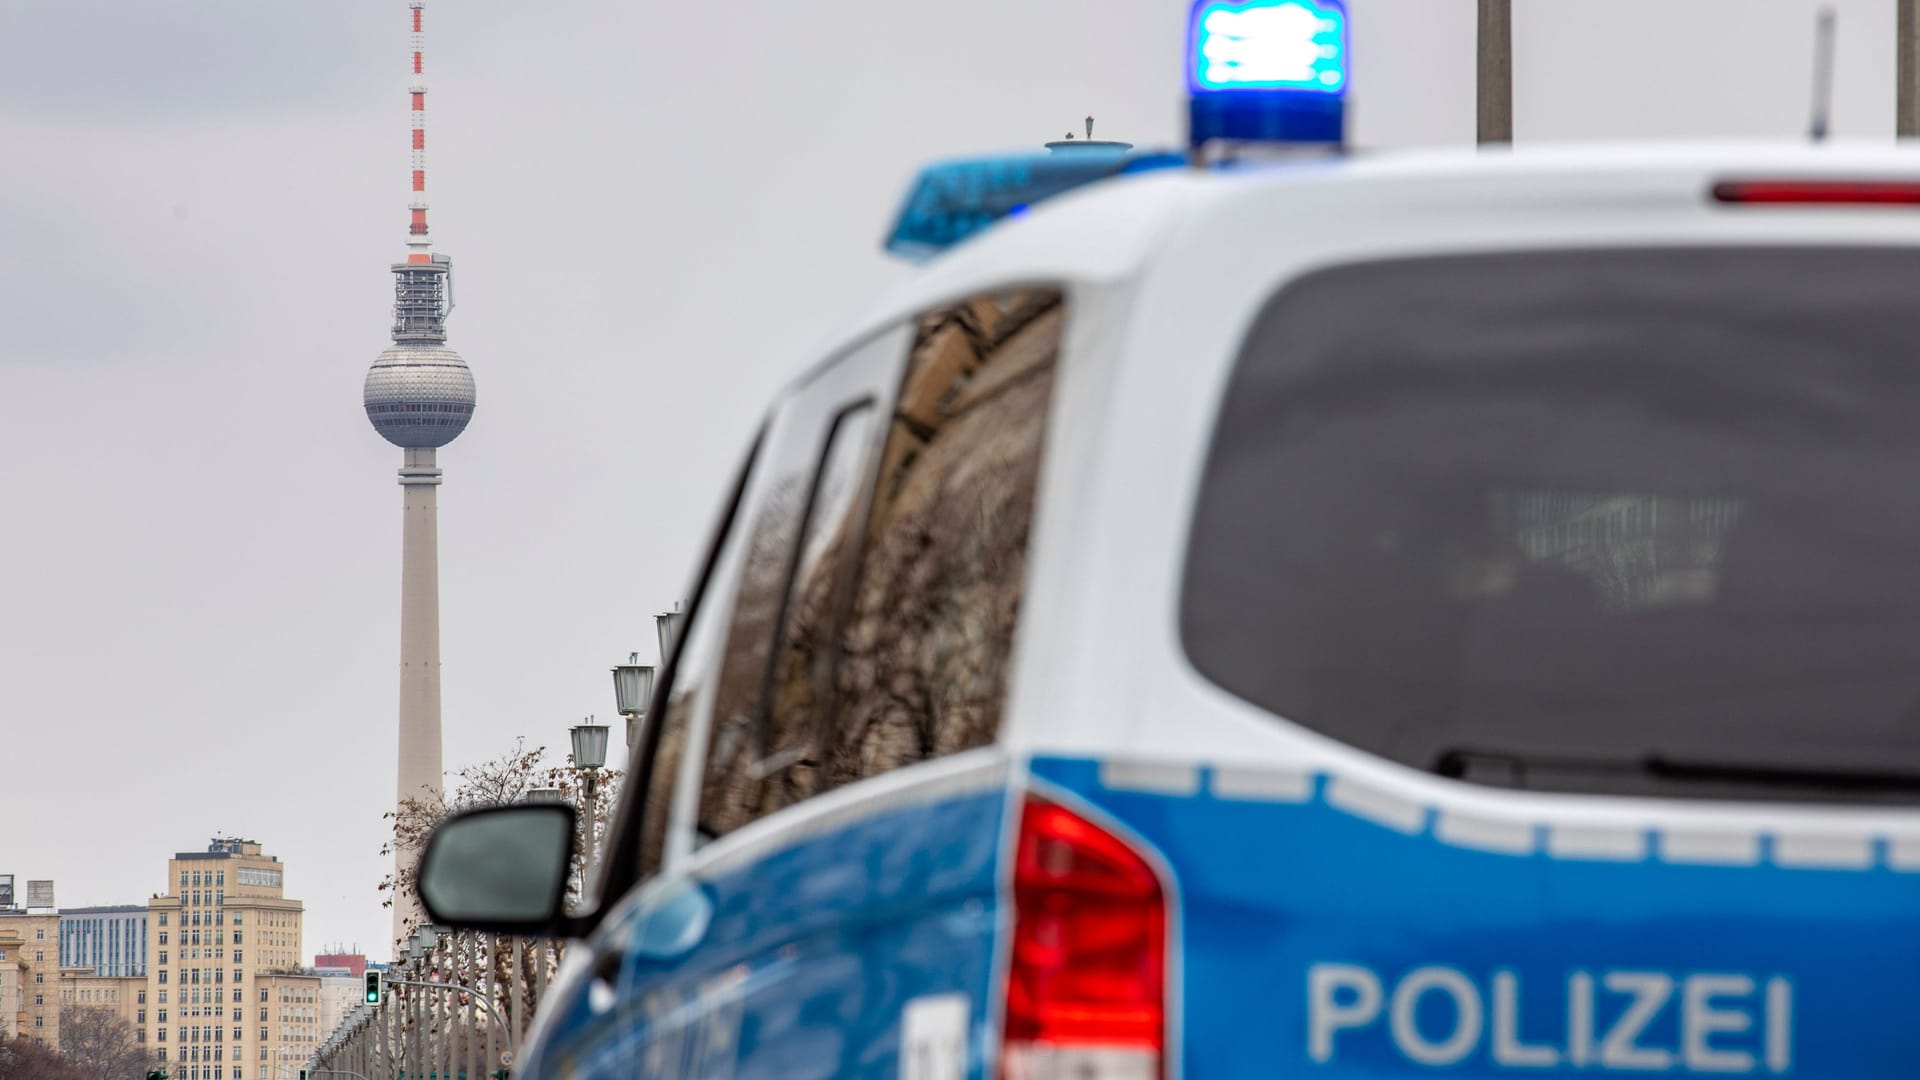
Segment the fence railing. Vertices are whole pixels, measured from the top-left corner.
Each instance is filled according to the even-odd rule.
[[[362,1003],[345,1017],[304,1066],[324,1077],[328,1069],[359,1073],[373,1080],[475,1080],[512,1076],[513,1057],[558,968],[564,943],[546,939],[464,932],[417,934],[405,958],[389,968],[383,983],[383,1001],[376,1005]]]

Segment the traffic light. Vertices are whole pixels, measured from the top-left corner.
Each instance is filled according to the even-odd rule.
[[[376,970],[366,970],[365,975],[365,981],[364,1002],[369,1005],[378,1006],[382,999],[381,973]]]

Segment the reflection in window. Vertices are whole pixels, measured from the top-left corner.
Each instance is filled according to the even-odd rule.
[[[834,713],[824,762],[829,786],[883,773],[893,768],[988,744],[998,733],[1020,600],[1049,399],[1066,309],[1058,292],[1030,291],[974,299],[923,319],[882,455],[858,579],[840,638]]]
[[[856,498],[871,475],[875,408],[864,401],[829,418],[818,450],[783,464],[798,467],[778,480],[758,514],[743,569],[702,788],[700,824],[709,835],[722,835],[818,791],[815,745],[826,685],[815,645],[832,620],[834,604],[848,573],[849,537],[857,535]]]
[[[1453,593],[1464,598],[1502,597],[1514,588],[1523,565],[1564,570],[1585,580],[1602,610],[1621,612],[1712,602],[1717,591],[1727,538],[1739,519],[1740,502],[1731,498],[1521,491],[1490,494],[1487,533],[1481,550],[1462,553],[1451,562]]]

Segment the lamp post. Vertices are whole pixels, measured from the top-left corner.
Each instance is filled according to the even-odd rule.
[[[680,603],[676,601],[672,611],[658,614],[656,618],[661,660],[663,665],[671,659],[673,648],[678,639],[684,616]]]
[[[609,729],[607,725],[595,723],[592,716],[570,730],[574,768],[582,773],[585,787],[586,849],[582,885],[583,894],[594,867],[596,839],[596,802],[597,774],[605,763]]]
[[[638,745],[644,715],[652,695],[655,671],[652,666],[639,664],[637,653],[632,653],[627,663],[612,668],[618,713],[625,718],[626,744],[629,760]]]

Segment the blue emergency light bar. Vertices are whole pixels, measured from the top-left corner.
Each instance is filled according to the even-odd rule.
[[[1344,96],[1349,84],[1347,11],[1339,0],[1197,0],[1190,12],[1187,64],[1191,145],[1197,147],[1216,140],[1336,144],[1344,141]]]
[[[926,167],[914,182],[885,245],[890,253],[912,259],[926,258],[939,253],[1005,219],[1020,216],[1037,203],[1095,182],[1119,176],[1186,164],[1181,154],[1092,153],[1071,155],[1021,154],[949,161]]]

